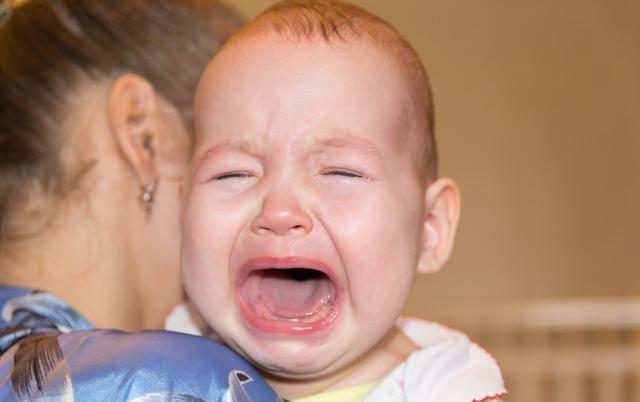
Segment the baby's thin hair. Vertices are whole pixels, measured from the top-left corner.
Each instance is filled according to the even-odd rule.
[[[424,119],[420,124],[422,134],[418,140],[417,155],[418,167],[425,180],[433,180],[437,175],[437,151],[434,133],[434,116],[432,95],[426,71],[416,52],[404,37],[386,21],[355,5],[337,0],[284,0],[273,5],[246,26],[238,37],[239,40],[258,34],[273,34],[296,41],[312,41],[320,39],[330,45],[342,42],[351,43],[362,38],[384,51],[396,62],[407,81],[416,113]]]

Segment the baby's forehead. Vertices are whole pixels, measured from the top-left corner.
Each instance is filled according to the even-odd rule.
[[[303,49],[322,48],[347,57],[351,53],[366,50],[374,52],[384,64],[393,66],[389,74],[400,77],[404,85],[405,98],[409,100],[405,120],[418,128],[411,130],[419,133],[406,140],[416,149],[417,158],[425,164],[425,171],[435,172],[435,143],[433,139],[433,127],[431,94],[425,70],[418,56],[406,40],[392,27],[385,22],[367,13],[359,15],[359,11],[347,10],[349,15],[332,15],[333,10],[329,10],[328,15],[309,14],[306,10],[293,9],[284,11],[278,10],[264,14],[251,22],[225,46],[210,65],[202,82],[209,84],[199,86],[196,104],[216,90],[216,85],[225,86],[236,77],[241,69],[247,68],[246,53],[247,49],[257,50],[270,44],[277,43],[289,47],[288,54],[274,54],[262,51],[262,60],[254,60],[255,65],[279,56],[284,64],[293,55]],[[196,106],[196,126],[200,115]],[[323,64],[327,61],[320,59],[319,63]]]
[[[294,74],[310,80],[324,79],[327,88],[335,90],[357,85],[370,77],[378,77],[380,82],[393,82],[396,87],[402,87],[403,103],[411,103],[412,109],[421,108],[416,100],[423,97],[415,95],[414,86],[396,51],[384,47],[365,37],[359,37],[349,41],[327,42],[318,37],[308,38],[301,38],[286,36],[272,31],[260,32],[245,33],[236,38],[220,52],[206,70],[197,91],[196,104],[201,103],[229,86],[244,87],[248,76],[254,84],[259,83],[252,90],[257,95],[268,87],[275,94],[285,97],[285,88],[277,87],[283,84],[277,80],[287,74]],[[321,70],[333,71],[331,76],[319,74],[320,78],[312,75]],[[253,79],[257,76],[268,77],[260,82]],[[342,78],[349,76],[348,81]],[[417,110],[418,115],[423,111]],[[297,80],[300,85],[302,80]]]
[[[425,68],[416,52],[404,37],[392,26],[382,19],[355,5],[343,2],[321,1],[306,2],[288,1],[278,3],[250,22],[228,43],[227,47],[232,48],[244,40],[269,36],[300,43],[309,42],[321,42],[334,47],[347,43],[374,46],[393,62],[405,81],[407,96],[411,98],[413,112],[412,119],[419,126],[417,140],[416,153],[426,177],[435,177],[437,173],[437,153],[434,135],[433,106],[431,92]],[[225,53],[224,49],[218,56]]]
[[[347,127],[354,114],[367,117],[363,123],[393,124],[393,132],[405,131],[408,123],[417,120],[415,106],[405,79],[396,64],[387,53],[368,41],[343,42],[332,46],[322,41],[294,41],[277,36],[260,34],[251,36],[233,44],[209,66],[198,90],[196,105],[196,120],[215,114],[222,119],[220,123],[249,114],[257,118],[262,111],[269,111],[269,119],[277,123],[279,115],[285,114],[288,119],[297,119],[290,113],[298,113],[300,118],[313,120],[322,117],[323,113],[341,117]],[[227,110],[233,114],[219,115],[223,110]],[[269,102],[269,109],[263,106]],[[308,107],[299,107],[301,103]]]

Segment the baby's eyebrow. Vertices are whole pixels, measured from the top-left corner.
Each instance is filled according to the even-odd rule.
[[[241,140],[237,140],[235,141],[227,142],[215,145],[206,150],[198,159],[196,165],[200,166],[205,163],[209,160],[222,153],[228,152],[232,152],[243,153],[253,155],[255,148],[249,141]]]
[[[319,147],[314,151],[321,152],[327,148],[349,148],[359,150],[365,154],[375,156],[373,157],[381,158],[381,154],[376,146],[367,140],[348,134],[339,134],[317,139],[315,144]]]

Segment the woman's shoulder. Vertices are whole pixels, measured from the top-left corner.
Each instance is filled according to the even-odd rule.
[[[165,331],[148,331],[129,333],[113,330],[82,330],[63,334],[55,333],[34,335],[23,339],[0,357],[0,400],[6,401],[55,397],[61,400],[164,401],[168,400],[191,401],[248,401],[252,400],[278,401],[276,396],[250,365],[225,346],[206,338]]]
[[[53,294],[22,288],[0,286],[0,305],[2,312],[2,322],[0,326],[0,401],[32,400],[81,401],[107,400],[112,401],[258,401],[278,401],[277,397],[251,366],[227,347],[208,338],[167,331],[144,331],[132,333],[107,329],[93,329],[90,323],[72,307]]]
[[[0,314],[0,330],[8,324],[6,319],[7,315],[4,311],[4,307],[10,300],[29,294],[32,290],[25,288],[8,286],[4,285],[0,285],[0,310],[3,314]]]

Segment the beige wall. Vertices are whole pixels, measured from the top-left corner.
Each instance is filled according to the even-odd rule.
[[[552,0],[530,1],[481,0],[439,0],[413,1],[363,0],[355,1],[390,21],[408,37],[428,67],[435,93],[442,174],[457,178],[463,190],[463,217],[454,254],[444,272],[419,279],[407,311],[419,315],[452,302],[485,299],[498,301],[538,297],[640,295],[640,118],[640,2],[636,0]],[[266,7],[270,1],[229,0],[249,17]]]

